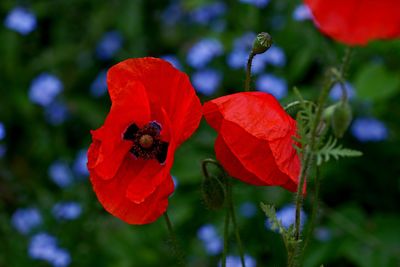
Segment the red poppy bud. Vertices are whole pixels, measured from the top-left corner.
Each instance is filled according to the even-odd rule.
[[[281,186],[289,191],[296,192],[297,188],[300,169],[300,161],[294,146],[293,136],[297,134],[296,122],[284,110],[272,95],[260,92],[245,92],[225,96],[212,100],[204,104],[203,112],[207,121],[218,133],[217,139],[215,143],[215,150],[217,159],[231,176],[250,184],[257,185]]]
[[[170,173],[176,148],[192,134],[198,126],[201,116],[201,104],[186,74],[182,73],[164,60],[153,58],[127,59],[111,67],[107,75],[107,83],[112,105],[103,125],[98,129],[91,132],[93,141],[88,152],[88,167],[93,188],[100,202],[108,212],[130,224],[144,224],[152,222],[165,212],[168,204],[168,197],[174,190],[173,182]]]
[[[336,40],[349,45],[366,45],[370,40],[383,39],[391,39],[400,37],[400,1],[396,0],[337,0],[333,1],[321,0],[304,0],[311,10],[316,26],[325,34]]]

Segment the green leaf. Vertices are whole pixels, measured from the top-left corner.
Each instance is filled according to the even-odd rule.
[[[382,65],[375,64],[367,65],[360,70],[356,76],[355,83],[355,87],[357,91],[357,95],[362,98],[370,100],[381,100],[386,99],[392,96],[400,90],[400,76],[390,72]]]
[[[337,145],[337,139],[330,137],[325,145],[324,145],[320,148],[316,154],[317,160],[317,164],[320,165],[324,162],[328,161],[332,158],[339,159],[339,157],[353,157],[362,156],[362,152],[359,151],[346,148],[343,148],[342,145]]]

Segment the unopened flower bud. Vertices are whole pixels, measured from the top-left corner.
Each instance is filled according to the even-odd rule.
[[[253,54],[261,54],[268,50],[271,46],[273,42],[272,39],[272,38],[268,33],[264,32],[260,33],[259,33],[254,41],[252,51]]]
[[[202,193],[205,204],[209,209],[213,209],[214,210],[222,208],[224,204],[225,200],[225,188],[221,181],[216,177],[212,176],[207,178],[206,177],[203,181],[202,186]]]
[[[332,127],[334,134],[337,138],[341,138],[350,125],[352,118],[352,113],[351,108],[348,102],[342,102],[341,100],[341,102],[335,105],[335,108],[332,115],[331,122]]]

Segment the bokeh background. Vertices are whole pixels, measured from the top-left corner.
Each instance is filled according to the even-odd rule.
[[[106,213],[98,202],[91,188],[86,167],[86,151],[91,141],[89,131],[101,125],[110,107],[105,78],[107,68],[127,58],[149,56],[162,57],[190,75],[191,80],[202,101],[244,89],[244,67],[251,44],[257,32],[268,31],[273,37],[275,45],[266,53],[256,57],[253,68],[253,89],[272,93],[285,105],[294,99],[292,88],[297,85],[305,98],[314,100],[322,84],[322,77],[328,67],[338,65],[346,47],[323,36],[314,26],[310,12],[300,1],[278,0],[229,0],[223,1],[189,0],[158,1],[154,0],[119,0],[105,1],[85,0],[23,1],[1,0],[0,5],[0,215],[0,266],[81,266],[116,267],[177,266],[168,246],[166,228],[162,218],[150,225],[140,226],[128,225]],[[355,119],[342,142],[347,146],[364,152],[363,157],[330,162],[322,169],[321,206],[312,240],[305,255],[304,266],[400,266],[400,215],[399,211],[400,161],[400,44],[399,40],[372,43],[365,47],[356,47],[346,80]],[[200,186],[202,179],[199,162],[204,158],[213,157],[213,143],[216,135],[203,121],[197,133],[178,150],[172,173],[175,179],[176,191],[170,198],[169,213],[190,266],[218,266],[222,248],[223,211],[207,210],[201,198]],[[235,181],[234,198],[248,266],[285,266],[286,256],[283,242],[278,234],[270,230],[259,205],[260,201],[276,205],[279,218],[288,226],[293,220],[293,195],[280,188],[256,187]],[[227,266],[239,266],[236,246],[232,237]],[[311,209],[310,203],[306,200],[303,219],[305,232]],[[341,95],[337,85],[329,97],[333,104]]]

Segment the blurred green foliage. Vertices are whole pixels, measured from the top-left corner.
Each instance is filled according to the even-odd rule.
[[[287,61],[283,68],[267,67],[266,72],[285,78],[289,87],[298,86],[305,98],[314,99],[322,83],[323,74],[328,67],[339,64],[345,46],[333,42],[318,32],[311,21],[293,21],[292,13],[299,1],[272,1],[263,9],[234,0],[226,0],[227,9],[221,20],[225,25],[222,31],[217,31],[210,26],[197,24],[184,17],[174,24],[163,22],[163,14],[172,2],[148,0],[122,0],[104,1],[84,0],[21,1],[37,16],[37,29],[25,36],[0,26],[0,121],[5,125],[6,137],[1,142],[7,149],[0,162],[0,266],[49,266],[47,262],[30,259],[28,252],[29,236],[20,234],[11,224],[11,216],[18,208],[37,207],[45,219],[36,231],[46,231],[57,237],[61,246],[69,251],[72,259],[71,266],[125,267],[136,266],[175,266],[176,262],[168,249],[166,227],[161,219],[150,225],[130,226],[106,213],[97,201],[87,178],[75,174],[75,184],[62,190],[49,179],[48,168],[55,160],[63,160],[72,165],[79,150],[87,148],[91,141],[89,131],[101,125],[109,109],[110,103],[107,95],[97,98],[90,94],[90,85],[100,71],[126,58],[175,54],[183,65],[184,71],[191,75],[195,70],[184,63],[190,47],[198,40],[208,37],[218,38],[224,46],[225,54],[213,60],[209,65],[223,72],[223,82],[211,97],[201,96],[202,101],[243,89],[244,71],[229,68],[226,63],[227,54],[231,51],[234,39],[249,31],[255,32],[268,31],[274,39],[274,44],[284,49]],[[328,230],[330,238],[324,241],[313,239],[304,258],[304,266],[400,266],[400,215],[397,201],[400,193],[400,127],[399,123],[400,113],[400,41],[373,42],[366,47],[356,47],[347,79],[354,84],[357,96],[351,102],[355,116],[374,116],[384,121],[389,129],[389,138],[382,142],[362,143],[347,133],[344,140],[345,145],[364,152],[364,157],[329,163],[323,170],[321,199],[324,204],[318,217],[318,229]],[[207,223],[214,224],[221,235],[224,212],[207,210],[202,203],[200,189],[201,181],[200,160],[213,156],[213,143],[216,135],[203,121],[198,132],[178,150],[172,173],[180,183],[170,200],[169,213],[190,266],[218,266],[219,256],[208,256],[197,235],[197,229]],[[280,236],[265,227],[265,216],[258,206],[259,202],[272,203],[278,208],[293,200],[293,195],[279,188],[256,187],[234,181],[235,205],[250,201],[258,207],[253,218],[238,217],[245,252],[257,260],[257,266],[284,266],[286,259],[284,246]],[[69,115],[64,123],[57,125],[48,124],[42,107],[29,101],[28,92],[32,80],[42,72],[51,72],[63,82],[64,89],[59,98],[66,104]],[[122,48],[109,60],[98,60],[95,49],[104,33],[111,30],[119,31],[123,38]],[[55,202],[71,200],[81,203],[83,211],[77,220],[59,222],[52,216],[51,209]],[[183,14],[187,14],[212,0],[182,1]],[[16,1],[4,0],[0,2],[0,17],[3,21],[9,11],[17,5]],[[291,92],[280,101],[285,104],[293,100],[294,96]],[[229,251],[238,254],[233,239]],[[311,209],[307,200],[304,209],[308,214]],[[312,180],[309,184],[312,199]]]

